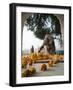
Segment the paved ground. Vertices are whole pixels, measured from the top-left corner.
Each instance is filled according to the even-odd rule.
[[[44,64],[46,64],[48,68],[47,71],[42,71],[41,72],[40,67],[42,63],[38,63],[34,64],[34,66],[36,69],[36,73],[32,76],[31,77],[46,76],[55,76],[64,75],[64,62],[61,62],[57,64],[50,68],[48,67],[47,63]],[[25,69],[22,69],[22,73],[24,70]]]

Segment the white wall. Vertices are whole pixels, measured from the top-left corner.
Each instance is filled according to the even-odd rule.
[[[18,2],[25,3],[33,3],[42,4],[46,4],[61,5],[73,5],[73,0],[0,0],[0,89],[3,90],[11,90],[9,89],[13,90],[11,89],[21,90],[19,89],[25,90],[23,89],[28,90],[33,90],[37,89],[35,90],[39,89],[40,90],[40,89],[45,90],[49,90],[47,89],[54,90],[64,90],[62,89],[66,90],[64,89],[68,90],[72,90],[73,86],[73,83],[71,84],[55,85],[51,85],[43,86],[39,87],[41,86],[35,87],[37,86],[33,87],[24,87],[26,88],[22,87],[16,88],[12,88],[8,86],[8,82],[9,78],[8,80],[9,74],[9,3],[15,2],[20,3]],[[73,39],[73,36],[72,37]],[[73,66],[72,67],[73,69]]]

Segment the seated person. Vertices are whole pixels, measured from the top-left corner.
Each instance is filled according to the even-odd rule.
[[[44,39],[43,44],[40,48],[38,52],[42,52],[41,51],[44,47],[45,46],[46,46],[47,52],[51,54],[55,53],[55,45],[53,37],[49,34],[46,34]]]

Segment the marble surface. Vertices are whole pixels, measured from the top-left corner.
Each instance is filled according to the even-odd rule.
[[[42,63],[36,63],[33,65],[36,69],[36,73],[29,77],[33,77],[46,76],[57,76],[64,75],[64,62],[59,62],[59,63],[55,65],[52,67],[48,67],[48,65],[49,64],[45,63],[47,66],[47,70],[45,71],[41,71],[41,67]],[[22,73],[24,70],[26,69],[22,69]]]

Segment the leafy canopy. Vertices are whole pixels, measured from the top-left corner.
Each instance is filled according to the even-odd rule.
[[[38,38],[40,39],[44,39],[46,33],[47,35],[48,33],[57,35],[61,34],[61,28],[59,20],[54,14],[33,14],[27,18],[28,30],[29,30],[33,31],[34,35]]]

